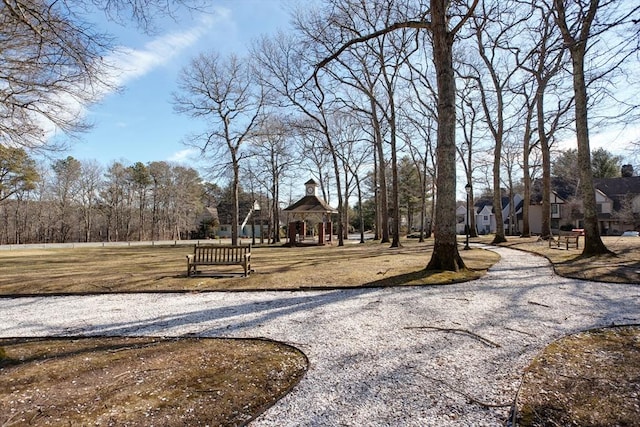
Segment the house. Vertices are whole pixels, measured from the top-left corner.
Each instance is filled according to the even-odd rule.
[[[495,233],[496,229],[496,220],[491,198],[487,198],[481,198],[473,205],[473,212],[475,215],[475,221],[476,229],[478,234],[486,234]],[[504,195],[501,199],[503,220],[505,224],[505,232],[509,234],[510,214],[510,203],[514,202],[516,216],[521,211],[523,202],[522,196],[518,194],[514,194],[513,199]],[[462,205],[456,209],[457,223],[456,230],[458,234],[464,234],[466,222],[466,207]],[[515,233],[520,229],[518,224],[515,220],[513,222],[514,226],[510,233]]]
[[[192,234],[192,238],[230,238],[232,234],[232,227],[230,223],[221,224],[218,209],[215,207],[205,207],[201,213],[197,217],[195,221],[196,229]],[[261,237],[264,226],[259,224],[254,225],[250,223],[246,223],[239,230],[240,237]]]
[[[601,235],[620,235],[622,232],[635,230],[640,231],[640,176],[631,176],[629,177],[607,178],[594,179],[594,186],[596,189],[596,201],[599,227]]]
[[[640,177],[628,177],[606,178],[594,179],[595,194],[599,227],[600,235],[620,235],[623,231],[634,230],[640,230]],[[552,181],[551,206],[551,232],[556,233],[561,229],[584,228],[583,213],[580,196],[564,191],[562,186],[556,186]],[[529,218],[530,230],[532,234],[541,234],[542,216],[541,194],[534,191],[529,210]],[[518,221],[522,222],[521,215]]]
[[[550,209],[551,211],[550,226],[552,232],[557,234],[561,226],[570,221],[571,214],[569,205],[565,199],[559,195],[556,191],[552,191],[550,198]],[[541,196],[537,200],[532,196],[532,202],[529,207],[529,226],[531,234],[541,234],[542,230],[542,207]],[[520,225],[520,229],[522,229],[522,214],[520,210],[518,214],[518,220]]]

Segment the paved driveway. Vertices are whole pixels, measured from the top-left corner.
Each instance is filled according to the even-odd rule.
[[[0,337],[67,335],[144,335],[177,336],[188,334],[210,337],[266,337],[292,344],[306,353],[310,361],[310,370],[298,386],[251,425],[256,426],[489,426],[504,424],[523,370],[534,356],[552,340],[577,331],[605,325],[640,323],[640,287],[636,285],[604,284],[556,277],[545,258],[505,248],[492,248],[503,257],[481,280],[448,286],[301,292],[266,292],[175,294],[103,295],[97,296],[0,299]]]

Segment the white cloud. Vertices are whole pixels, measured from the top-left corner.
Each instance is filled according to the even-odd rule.
[[[217,24],[228,21],[231,13],[226,9],[217,9],[214,15],[203,15],[195,26],[182,31],[175,31],[158,37],[145,44],[143,48],[139,49],[123,46],[116,48],[112,54],[104,58],[105,67],[101,79],[105,84],[93,86],[87,94],[87,98],[91,98],[94,102],[98,102],[118,88],[125,86],[131,81],[141,77],[164,65],[169,63],[187,49],[195,44]],[[88,105],[84,101],[65,93],[50,93],[50,97],[55,98],[57,103],[65,106],[56,114],[66,114],[69,119],[86,117]],[[50,139],[60,133],[55,124],[43,117],[39,117],[40,124]]]
[[[189,148],[176,152],[168,158],[168,161],[179,163],[184,163],[190,161],[199,156],[200,150],[195,148]]]
[[[124,46],[119,47],[113,54],[104,59],[108,67],[104,79],[108,84],[119,87],[123,86],[132,80],[142,77],[157,68],[169,63],[184,51],[198,42],[211,28],[218,20],[207,16],[200,20],[198,25],[188,30],[166,34],[146,43],[142,49],[136,49]],[[110,91],[106,88],[102,88],[103,93],[98,94],[104,96]],[[222,14],[219,19],[227,15]]]
[[[590,136],[590,146],[592,150],[603,148],[609,151],[624,154],[625,151],[631,148],[631,143],[634,142],[640,141],[640,125],[618,129],[612,129],[599,133]]]
[[[632,148],[632,143],[640,141],[640,125],[607,129],[599,132],[591,132],[589,136],[589,141],[591,152],[602,148],[616,155],[627,156]],[[559,147],[561,150],[572,149],[576,149],[578,145],[574,137],[560,142]]]

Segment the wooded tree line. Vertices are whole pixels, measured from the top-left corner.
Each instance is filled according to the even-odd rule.
[[[8,149],[0,146],[0,244],[112,241],[134,241],[167,240],[210,237],[199,222],[205,207],[217,207],[218,217],[212,232],[221,224],[231,224],[233,208],[232,186],[222,187],[204,181],[195,169],[161,161],[127,164],[116,161],[105,167],[94,160],[79,160],[69,157],[51,162],[34,160],[21,148]],[[253,214],[252,220],[263,225],[267,241],[278,242],[280,236],[275,225],[271,200],[256,182],[247,181],[248,188],[241,187],[239,194],[240,211],[245,215],[256,200],[262,208]],[[410,215],[416,212],[415,203],[418,193],[415,186],[417,181],[413,167],[406,158],[401,169],[406,184],[402,189],[403,210]],[[351,211],[351,229],[360,228],[361,219],[369,231],[373,226],[373,200],[367,200],[362,210]],[[281,210],[284,206],[280,204],[276,209]]]
[[[152,162],[147,165],[138,162],[132,165],[114,162],[106,168],[94,161],[80,161],[70,157],[56,161],[48,167],[43,167],[25,155],[23,149],[11,149],[9,154],[4,147],[0,152],[0,244],[72,242],[154,240],[179,239],[189,238],[195,227],[195,217],[201,210],[205,190],[198,172],[194,169],[162,162]],[[19,158],[23,159],[21,163],[14,162]]]
[[[342,245],[351,199],[363,207],[368,195],[375,200],[377,239],[399,246],[402,185],[407,185],[400,172],[401,163],[408,160],[414,167],[419,194],[411,205],[418,205],[423,218],[434,216],[435,250],[427,268],[456,270],[465,266],[457,252],[455,229],[457,166],[461,165],[473,191],[486,185],[494,190],[494,206],[500,206],[500,187],[512,188],[521,180],[527,200],[535,177],[543,180],[543,211],[549,212],[551,157],[560,140],[577,135],[577,150],[585,212],[586,254],[607,251],[598,235],[592,176],[588,131],[604,124],[619,124],[637,119],[637,99],[612,90],[618,83],[637,88],[638,34],[638,5],[631,1],[565,0],[532,1],[514,0],[474,0],[455,2],[440,0],[325,0],[316,7],[306,4],[292,14],[292,29],[257,39],[246,56],[204,52],[182,71],[174,101],[176,111],[207,122],[205,133],[189,136],[189,144],[199,148],[214,170],[222,170],[232,186],[233,237],[238,236],[240,185],[266,191],[276,217],[282,200],[281,186],[306,171],[320,184],[322,196],[339,207],[338,240]],[[9,131],[39,124],[29,112],[17,114],[24,102],[4,102],[2,140],[33,148],[38,132],[20,136]],[[25,0],[2,0],[1,5],[11,12],[11,27],[26,34],[34,33],[32,17],[13,5],[39,5]],[[60,2],[48,9],[64,22],[78,22],[67,2]],[[90,3],[133,7],[111,9],[137,11],[138,0]],[[66,65],[97,78],[101,75],[80,61]],[[496,243],[505,239],[504,222],[498,209]],[[160,11],[169,4],[192,2],[144,1]],[[11,50],[0,48],[0,54],[10,56],[23,49],[17,45]],[[95,36],[94,51],[109,47]],[[53,51],[65,58],[66,50],[53,43]],[[551,234],[548,219],[543,225],[543,238]],[[87,61],[93,68],[99,55],[93,55]],[[79,87],[76,80],[59,90]],[[63,130],[77,130],[63,124],[55,124]],[[525,202],[525,229],[529,221]]]

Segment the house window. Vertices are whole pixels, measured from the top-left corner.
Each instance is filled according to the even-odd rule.
[[[489,219],[487,215],[484,215],[483,218],[484,221],[488,221],[488,219]]]
[[[551,213],[555,215],[557,215],[559,210],[559,205],[557,204],[552,204],[551,207]]]
[[[600,203],[598,203],[597,206],[597,213],[600,214],[603,212],[603,205]]]

